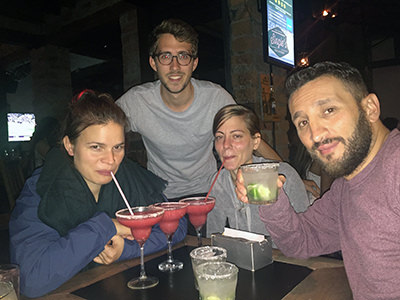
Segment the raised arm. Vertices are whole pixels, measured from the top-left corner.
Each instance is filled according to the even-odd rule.
[[[282,161],[282,159],[276,151],[268,144],[263,140],[261,138],[261,141],[259,147],[256,152],[258,156],[261,156],[265,158],[266,159],[273,160]]]

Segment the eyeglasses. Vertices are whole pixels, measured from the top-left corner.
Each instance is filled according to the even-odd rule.
[[[174,59],[172,58],[176,58],[179,65],[184,66],[185,66],[189,65],[194,57],[194,56],[186,52],[180,52],[176,55],[175,56],[173,55],[169,52],[162,52],[160,53],[152,55],[154,59],[156,56],[160,64],[165,65],[170,65]]]

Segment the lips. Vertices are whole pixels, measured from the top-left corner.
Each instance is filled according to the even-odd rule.
[[[173,73],[175,74],[170,74],[168,75],[168,79],[171,81],[179,81],[183,78],[183,74],[179,74]]]
[[[226,162],[235,158],[235,156],[223,156],[223,161]]]
[[[97,173],[101,174],[99,175],[107,176],[111,176],[110,172],[112,171],[110,170],[98,170]]]
[[[333,142],[325,144],[320,145],[317,149],[321,154],[321,155],[325,156],[330,154],[331,153],[332,153],[339,143],[339,141],[333,141]]]

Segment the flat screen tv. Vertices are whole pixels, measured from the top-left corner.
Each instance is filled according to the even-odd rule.
[[[35,119],[35,115],[32,113],[18,113],[12,112],[14,113],[7,113],[8,137],[8,142],[30,141],[35,129],[36,124]]]
[[[261,5],[263,24],[263,36],[264,60],[267,62],[279,65],[288,68],[293,68],[295,64],[294,26],[293,9],[293,0],[262,0],[262,7]]]

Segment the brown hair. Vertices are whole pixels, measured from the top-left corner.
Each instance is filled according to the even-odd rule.
[[[246,124],[246,126],[252,137],[257,133],[261,133],[259,120],[256,114],[251,110],[241,105],[232,104],[222,107],[216,114],[214,118],[213,127],[213,134],[215,135],[218,129],[229,119],[235,116],[238,116],[242,118]]]
[[[98,93],[91,90],[84,90],[73,97],[63,125],[62,137],[67,136],[72,144],[88,126],[106,124],[112,121],[121,125],[124,129],[127,123],[127,119],[125,114],[120,107],[116,105],[111,95],[103,93]]]
[[[149,51],[149,55],[153,57],[156,53],[159,39],[162,34],[171,34],[180,42],[186,42],[191,44],[191,54],[195,58],[197,58],[198,52],[198,34],[191,25],[181,20],[177,19],[167,19],[157,26],[153,30],[150,36],[149,42],[150,46]]]

